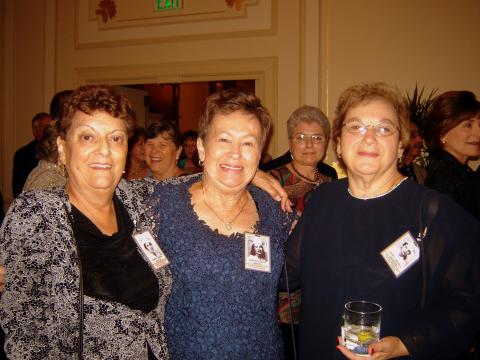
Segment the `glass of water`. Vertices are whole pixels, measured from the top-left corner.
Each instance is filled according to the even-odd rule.
[[[380,337],[381,312],[382,307],[376,303],[365,301],[352,301],[345,304],[345,308],[343,316],[343,325],[341,329],[343,345],[348,349],[357,354],[368,356],[368,347],[371,343],[379,341]]]

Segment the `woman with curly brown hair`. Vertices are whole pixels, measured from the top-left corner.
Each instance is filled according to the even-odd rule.
[[[134,123],[134,112],[128,100],[110,87],[93,85],[81,87],[74,91],[65,103],[63,115],[57,123],[59,161],[65,168],[67,175],[67,186],[44,190],[23,192],[13,203],[0,232],[1,264],[6,267],[5,290],[1,299],[0,320],[6,335],[5,348],[10,359],[64,359],[68,358],[105,359],[168,359],[168,353],[163,324],[165,301],[170,291],[171,277],[168,269],[155,267],[143,256],[132,236],[134,230],[149,226],[144,213],[144,204],[153,183],[129,183],[121,178],[126,160],[128,138]]]

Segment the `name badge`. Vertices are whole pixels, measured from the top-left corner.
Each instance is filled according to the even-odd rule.
[[[417,242],[410,232],[408,230],[380,253],[396,277],[398,278],[417,262],[420,257],[420,250]]]
[[[245,233],[244,248],[245,269],[249,270],[265,272],[271,272],[271,263],[270,240],[269,236],[260,235],[251,233]]]
[[[135,233],[132,235],[136,243],[138,248],[141,252],[145,258],[155,270],[157,270],[169,264],[169,261],[153,237],[149,230],[144,231]]]

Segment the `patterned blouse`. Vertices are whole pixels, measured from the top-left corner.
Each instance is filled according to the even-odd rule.
[[[38,164],[30,173],[23,187],[23,191],[34,190],[41,190],[56,187],[64,186],[66,183],[66,177],[62,173],[60,169],[55,163],[49,162],[45,160],[40,160]]]
[[[1,299],[0,320],[6,335],[5,348],[10,359],[74,359],[78,358],[79,336],[79,271],[78,254],[70,220],[71,207],[64,188],[55,188],[50,190],[23,192],[13,203],[0,231],[1,264],[7,268],[5,290]],[[166,300],[170,292],[172,280],[169,268],[163,268],[155,272],[159,283],[159,301],[156,308],[147,314],[116,302],[110,302],[84,296],[84,319],[83,354],[85,359],[148,359],[148,345],[158,359],[169,359],[164,329],[164,312]],[[149,228],[151,223],[144,211],[145,200],[153,190],[154,180],[144,180],[129,182],[121,180],[115,193],[125,207],[137,229]]]
[[[270,170],[270,174],[276,178],[279,181],[286,192],[290,200],[291,200],[296,211],[300,214],[302,213],[307,199],[310,194],[317,186],[323,183],[332,181],[333,179],[323,174],[319,173],[318,185],[311,184],[304,181],[299,177],[291,172],[285,164],[280,167]]]
[[[304,181],[294,173],[293,174],[285,164],[269,171],[282,185],[282,186],[287,193],[299,217],[304,211],[305,203],[310,195],[320,184],[332,181],[333,179],[323,174],[319,174],[318,185],[308,183]],[[301,298],[301,291],[298,288],[290,293],[290,299],[286,291],[279,291],[279,315],[280,323],[284,324],[288,324],[292,321],[295,325],[299,323]],[[293,320],[290,319],[290,310]]]

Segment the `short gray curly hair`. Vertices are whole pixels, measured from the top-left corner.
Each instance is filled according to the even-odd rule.
[[[328,140],[330,136],[330,124],[327,117],[319,108],[311,106],[306,105],[298,108],[292,113],[287,121],[287,132],[289,138],[293,136],[293,133],[298,124],[302,122],[312,123],[313,122],[318,123],[324,131],[325,138]]]

